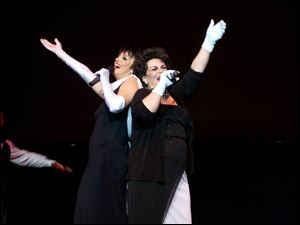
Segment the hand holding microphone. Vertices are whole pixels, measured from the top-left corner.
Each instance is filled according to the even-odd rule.
[[[154,92],[161,96],[164,96],[165,90],[172,85],[178,81],[179,79],[178,74],[179,76],[179,72],[174,70],[169,70],[165,71],[161,74],[160,81],[157,86],[153,89],[153,93]]]
[[[168,74],[168,77],[172,82],[174,84],[180,80],[180,72],[178,71],[173,71],[175,72],[170,72],[172,73]]]
[[[103,68],[101,69],[95,73],[96,75],[100,76],[100,79],[102,83],[107,83],[107,82],[109,83],[110,76],[110,72],[109,69]]]
[[[110,73],[109,69],[103,68],[102,69],[96,72],[95,74],[99,76],[100,76],[100,80],[102,85],[104,95],[104,99],[111,113],[117,113],[124,109],[126,107],[126,103],[124,97],[114,93],[114,91],[111,84],[110,83]]]

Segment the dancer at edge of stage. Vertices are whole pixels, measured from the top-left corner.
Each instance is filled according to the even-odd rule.
[[[46,168],[52,168],[57,170],[63,173],[71,173],[72,169],[52,159],[48,159],[45,155],[38,153],[18,148],[13,141],[9,140],[6,136],[4,118],[4,112],[0,109],[0,174],[1,178],[0,191],[0,218],[1,224],[6,224],[8,220],[7,204],[7,188],[9,187],[9,183],[7,181],[8,176],[9,172],[9,165],[7,165],[11,163],[23,167]]]

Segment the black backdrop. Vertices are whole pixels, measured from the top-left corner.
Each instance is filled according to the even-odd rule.
[[[191,179],[194,221],[200,223],[295,223],[299,221],[299,154],[297,148],[299,131],[298,84],[298,12],[295,2],[249,1],[238,2],[218,1],[201,1],[197,3],[179,2],[112,2],[94,1],[82,3],[42,2],[34,4],[22,3],[10,3],[2,8],[1,46],[2,62],[0,80],[0,103],[6,114],[7,133],[19,146],[48,155],[73,167],[76,171],[71,175],[62,175],[51,170],[12,167],[10,179],[10,222],[27,222],[71,223],[74,204],[79,180],[86,161],[87,145],[94,123],[93,114],[102,102],[74,73],[41,45],[38,38],[44,37],[52,40],[56,37],[61,41],[65,50],[94,71],[111,64],[119,48],[123,46],[130,46],[137,50],[158,45],[166,48],[172,57],[176,70],[187,71],[205,36],[205,32],[211,18],[217,20],[224,19],[227,23],[227,31],[223,38],[216,46],[197,94],[189,104],[188,108],[194,120],[197,173]]]

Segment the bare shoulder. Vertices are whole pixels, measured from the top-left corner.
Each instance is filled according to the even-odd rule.
[[[122,85],[122,89],[123,87],[127,89],[129,88],[133,88],[138,87],[138,80],[136,79],[139,79],[135,77],[132,77],[128,78]]]

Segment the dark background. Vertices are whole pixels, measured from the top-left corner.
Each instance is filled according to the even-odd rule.
[[[94,1],[82,3],[80,2],[38,2],[31,5],[27,3],[11,3],[1,8],[1,46],[0,105],[5,111],[8,136],[21,147],[48,155],[74,168],[74,174],[63,175],[49,169],[18,168],[12,165],[10,180],[9,222],[56,223],[71,223],[78,184],[86,161],[88,140],[94,126],[94,112],[102,102],[77,75],[40,44],[39,38],[46,38],[51,41],[56,37],[60,40],[65,51],[95,71],[112,63],[120,47],[129,46],[138,49],[156,46],[163,46],[171,55],[176,69],[186,72],[202,44],[211,17],[217,22],[222,19],[227,23],[227,29],[223,38],[216,45],[198,92],[188,106],[189,111],[194,120],[195,132],[194,148],[196,156],[197,173],[190,178],[194,222],[215,224],[256,223],[286,224],[299,222],[299,153],[297,148],[299,134],[298,51],[298,9],[295,2],[290,1],[200,1],[196,3],[151,1],[139,2]]]

